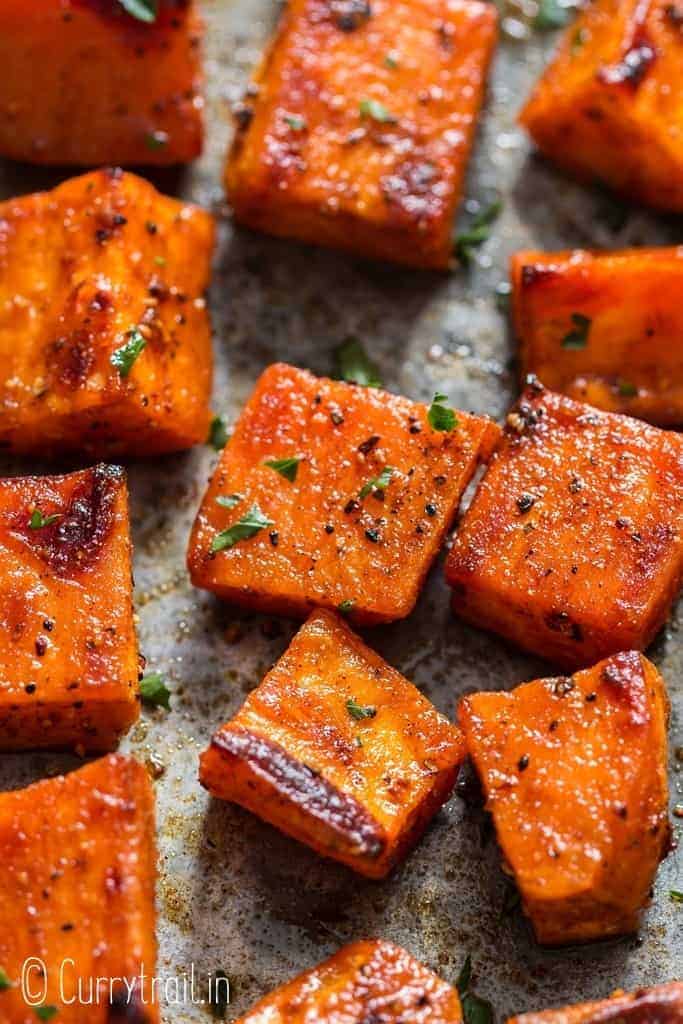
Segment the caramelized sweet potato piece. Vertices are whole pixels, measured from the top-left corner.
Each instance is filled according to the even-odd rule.
[[[71,179],[53,190],[0,203],[0,445],[21,453],[60,455],[66,450],[82,451],[98,457],[142,456],[182,449],[207,439],[212,361],[209,322],[202,293],[208,282],[214,223],[206,212],[161,195],[143,179],[111,169]]]
[[[157,17],[151,24],[128,14],[118,0],[3,0],[0,16],[0,155],[41,164],[83,165],[116,164],[174,164],[187,162],[200,155],[203,139],[200,54],[201,24],[193,0],[159,0]]]
[[[524,1013],[510,1019],[506,1024],[679,1024],[683,1019],[683,984],[678,981],[648,988],[642,988],[630,993],[617,992],[611,998],[537,1012]]]
[[[500,430],[489,420],[458,412],[456,429],[440,432],[429,427],[425,406],[379,390],[323,379],[284,364],[274,364],[263,373],[236,426],[204,498],[190,540],[188,562],[193,583],[226,599],[261,610],[304,618],[313,606],[341,607],[357,622],[370,623],[402,618],[411,612],[426,574],[439,549],[478,460],[487,456]],[[294,460],[279,472],[267,463],[284,459]],[[242,528],[256,512],[255,530]],[[235,544],[218,550],[224,539]]]
[[[458,532],[445,569],[456,613],[475,625],[498,632],[520,646],[566,668],[582,667],[619,650],[646,648],[664,622],[679,589],[683,571],[683,438],[626,417],[603,412],[531,384],[508,419],[504,435]]]
[[[497,31],[496,8],[476,0],[372,0],[291,0],[245,101],[237,110],[237,133],[226,167],[226,188],[238,221],[271,234],[351,251],[362,256],[423,267],[446,268],[452,257],[452,220],[462,192],[463,180]]]
[[[671,982],[649,988],[642,988],[630,993],[617,992],[610,998],[598,1001],[572,1005],[544,1011],[524,1013],[510,1019],[506,1024],[679,1024],[683,1017],[683,983]]]
[[[133,621],[130,544],[126,481],[121,469],[99,465],[92,469],[60,477],[23,477],[0,480],[0,750],[73,747],[91,752],[111,749],[139,715],[137,695],[138,657]]]
[[[154,832],[154,800],[146,770],[130,758],[110,755],[66,776],[57,777],[0,796],[0,966],[9,984],[0,990],[0,1020],[5,1024],[28,1024],[38,1018],[37,1010],[25,1002],[21,984],[23,964],[34,963],[24,976],[26,994],[38,1006],[53,1007],[59,1024],[112,1024],[129,1020],[132,1024],[155,1024],[159,1018],[150,979],[154,974],[156,954],[154,895],[156,868]],[[39,974],[37,957],[45,966],[45,977]]]
[[[683,288],[683,247],[596,253],[579,250],[559,253],[519,252],[513,256],[511,267],[514,323],[520,349],[522,377],[533,373],[548,387],[609,411],[630,414],[664,427],[683,424],[683,310],[679,298]]]
[[[414,686],[373,652],[333,612],[315,612],[294,638],[286,652],[232,720],[219,729],[201,760],[200,782],[215,796],[239,803],[297,839],[373,878],[383,877],[412,847],[452,790],[465,751],[461,735]]]
[[[270,993],[235,1024],[307,1024],[314,1021],[318,1024],[370,1024],[373,1020],[386,1024],[458,1024],[463,1019],[457,992],[403,949],[383,940],[365,940],[347,945],[332,957]]]
[[[604,182],[629,199],[667,210],[683,210],[683,41],[681,0],[597,0],[585,6],[565,35],[556,56],[537,85],[519,118],[543,153],[579,179]]]
[[[470,754],[481,779],[503,854],[518,886],[525,913],[529,916],[539,943],[553,945],[600,939],[632,932],[637,928],[639,911],[646,903],[658,863],[668,850],[667,785],[667,727],[668,703],[663,682],[655,667],[636,651],[617,654],[573,676],[538,680],[520,686],[510,693],[480,693],[463,699],[458,713]]]

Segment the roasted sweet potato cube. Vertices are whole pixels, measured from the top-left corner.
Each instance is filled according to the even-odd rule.
[[[51,456],[73,450],[100,457],[143,456],[181,449],[207,439],[212,363],[209,321],[202,293],[208,283],[214,229],[212,218],[203,211],[159,194],[149,183],[129,173],[103,170],[70,180],[52,190],[0,203],[0,444],[17,452]]]
[[[366,1024],[376,1020],[386,1024],[458,1024],[463,1019],[457,992],[403,949],[383,940],[364,940],[347,945],[329,959],[273,991],[235,1024],[302,1024],[306,1021],[315,1021],[319,1024]]]
[[[274,364],[263,373],[238,422],[205,495],[190,541],[188,561],[193,583],[228,600],[264,611],[304,618],[313,606],[342,607],[354,621],[370,623],[402,618],[411,611],[431,563],[439,549],[479,458],[486,457],[500,431],[490,420],[458,412],[456,428],[439,432],[429,425],[425,406],[379,390],[325,379],[283,364]]]
[[[408,681],[368,648],[335,613],[316,611],[294,638],[286,652],[232,720],[219,729],[201,760],[200,782],[216,797],[237,802],[324,855],[337,859],[372,878],[384,877],[417,840],[452,790],[465,750],[461,734]]]
[[[154,799],[146,770],[133,759],[110,755],[66,776],[60,776],[0,796],[0,965],[5,983],[0,990],[0,1020],[5,1024],[26,1024],[39,1018],[38,1006],[45,1006],[43,1020],[55,1018],[62,1024],[108,1024],[120,1020],[154,1024],[159,1020],[151,978],[154,974],[156,954],[154,895],[156,868],[154,829]],[[24,995],[34,1003],[28,1007]]]
[[[536,680],[507,693],[480,693],[464,698],[458,712],[469,752],[482,782],[502,852],[518,886],[523,906],[540,944],[556,945],[601,939],[635,931],[660,859],[668,852],[667,781],[667,730],[668,702],[663,681],[654,666],[637,651],[615,655],[571,677]]]
[[[152,23],[128,13],[122,0],[31,0],[30,5],[17,0],[2,0],[0,16],[0,155],[41,164],[81,165],[118,164],[174,164],[188,162],[200,154],[203,140],[200,51],[201,27],[194,0],[161,0],[157,3],[137,3],[138,11],[158,9]]]
[[[521,113],[520,119],[542,152],[579,179],[607,184],[629,199],[667,210],[683,210],[683,8],[678,0],[597,0],[585,6],[565,35],[557,53]]]
[[[126,480],[121,469],[99,465],[92,469],[60,477],[26,477],[0,480],[0,746],[0,750],[67,747],[90,751],[110,750],[140,714],[137,696],[138,658],[133,620],[130,543]]]
[[[387,260],[419,267],[446,268],[452,257],[452,221],[463,190],[463,180],[497,31],[496,8],[476,0],[408,0],[400,5],[387,0],[291,0],[244,103],[238,107],[236,135],[226,168],[226,188],[237,219],[244,224],[271,234],[347,250],[367,258]]]
[[[524,1013],[510,1019],[507,1024],[679,1024],[683,1017],[683,984],[678,981],[648,988],[642,988],[630,993],[618,993],[607,999],[537,1012]]]
[[[683,247],[596,253],[580,250],[559,253],[517,252],[511,264],[514,324],[520,348],[522,377],[533,373],[548,387],[606,410],[633,415],[664,427],[683,425],[683,311],[679,297],[683,289]]]
[[[546,390],[533,381],[507,420],[505,433],[457,534],[445,568],[456,613],[473,624],[494,631],[564,668],[582,667],[624,649],[645,649],[663,624],[680,587],[683,569],[683,438],[627,417],[604,412]]]

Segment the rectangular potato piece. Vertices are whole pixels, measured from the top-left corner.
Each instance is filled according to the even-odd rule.
[[[271,992],[235,1024],[307,1024],[314,1021],[318,1024],[371,1024],[374,1020],[387,1024],[461,1024],[462,1014],[457,992],[402,948],[382,940],[365,940],[346,945],[332,957]]]
[[[103,170],[68,180],[52,191],[0,202],[0,445],[20,453],[61,457],[65,451],[83,452],[100,459],[152,455],[183,449],[207,439],[212,368],[210,327],[203,293],[208,284],[214,231],[209,213],[160,194],[144,179],[119,171]],[[112,355],[131,341],[133,328],[143,333],[147,345],[125,375],[112,362]]]
[[[453,217],[462,195],[464,175],[497,33],[496,7],[476,0],[298,0],[291,0],[245,100],[237,111],[237,133],[226,167],[226,188],[238,222],[280,236],[351,251],[362,256],[421,267],[446,268],[451,262]]]
[[[154,827],[154,798],[146,770],[131,758],[108,756],[70,774],[43,781],[17,791],[0,794],[0,860],[3,866],[0,882],[0,966],[12,986],[0,990],[0,1018],[4,1024],[26,1024],[37,1019],[36,1010],[25,1003],[21,985],[23,964],[35,964],[25,973],[26,993],[40,1005],[56,1008],[55,1020],[63,1024],[111,1024],[118,1020],[154,1024],[160,1020],[150,979],[155,973],[156,950],[154,897],[156,870]],[[45,964],[45,978],[38,974],[36,957]],[[127,978],[131,994],[123,983],[109,980]],[[99,978],[108,979],[99,990],[96,984]],[[92,1004],[84,1004],[93,986]],[[110,1005],[110,985],[115,1009]]]
[[[417,841],[434,814],[449,796],[464,756],[463,736],[408,681],[373,652],[333,612],[315,612],[297,634],[286,652],[232,720],[219,729],[201,760],[200,782],[216,797],[237,802],[295,838],[373,878],[384,877]]]
[[[683,8],[678,0],[597,0],[585,6],[566,32],[557,53],[520,114],[520,120],[543,153],[573,175],[588,182],[601,181],[627,198],[667,210],[683,211],[683,32]]]
[[[630,993],[619,993],[607,999],[537,1012],[524,1013],[508,1020],[507,1024],[679,1024],[683,1017],[683,982],[671,982],[649,988],[642,988]]]
[[[428,426],[426,406],[383,391],[325,379],[284,364],[274,364],[263,373],[240,417],[204,497],[189,543],[188,562],[193,583],[227,600],[273,614],[305,618],[313,606],[344,607],[353,621],[369,624],[403,618],[411,612],[429,568],[456,513],[460,499],[480,459],[486,458],[500,431],[490,420],[457,412],[458,424],[453,431],[439,432]],[[272,525],[216,554],[210,548],[218,533],[238,522],[254,504]],[[264,463],[269,460],[300,456],[295,481],[289,481]],[[395,470],[383,495],[359,493],[388,466]],[[216,501],[236,493],[241,499],[228,511]]]
[[[203,137],[200,52],[202,29],[194,0],[160,0],[157,21],[150,25],[127,14],[119,0],[2,0],[0,7],[0,154],[38,164],[93,166],[104,164],[176,164],[191,161],[201,153]]]
[[[505,433],[458,531],[446,564],[446,577],[453,590],[453,610],[474,625],[497,632],[523,648],[566,668],[583,667],[620,650],[645,649],[664,623],[683,579],[683,438],[630,418],[604,412],[531,384],[508,417]]]
[[[635,416],[664,427],[683,425],[683,308],[678,298],[683,290],[683,247],[601,252],[579,250],[551,253],[524,251],[514,254],[511,265],[514,326],[519,345],[522,378],[534,373],[547,387],[606,410]]]
[[[124,472],[117,467],[100,466],[61,477],[22,477],[0,480],[0,714],[0,750],[14,750],[39,747],[100,751],[111,749],[139,715],[137,684],[139,667],[132,606],[131,552],[127,490]],[[47,525],[31,527],[35,513],[47,518]]]
[[[667,735],[668,703],[664,682],[654,666],[638,652],[624,652],[573,676],[538,680],[504,693],[480,693],[464,698],[458,711],[468,749],[482,782],[503,855],[518,885],[525,913],[530,917],[538,942],[555,945],[604,939],[636,931],[641,909],[647,903],[658,864],[668,850]]]

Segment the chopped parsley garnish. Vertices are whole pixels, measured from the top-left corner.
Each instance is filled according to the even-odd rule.
[[[134,364],[146,346],[146,340],[138,328],[136,327],[130,329],[127,333],[128,340],[125,344],[114,351],[110,358],[110,362],[118,371],[121,378],[126,378],[130,373]]]
[[[398,57],[395,51],[389,51],[385,56],[384,61],[384,66],[390,69],[395,69],[398,67],[399,63]]]
[[[361,342],[356,338],[350,337],[335,349],[334,355],[335,363],[335,376],[348,382],[370,387],[382,387],[382,383],[378,369],[368,356]]]
[[[396,123],[397,118],[388,109],[385,105],[378,101],[373,99],[363,99],[359,105],[359,111],[361,118],[369,118],[380,123]]]
[[[480,210],[472,220],[468,228],[456,236],[454,247],[455,255],[463,265],[469,266],[472,260],[473,254],[472,250],[480,245],[489,238],[491,231],[491,226],[501,213],[503,206],[502,199],[496,199],[488,206]]]
[[[345,599],[337,606],[337,610],[343,615],[345,615],[351,612],[355,606],[356,602],[352,599]]]
[[[588,37],[587,31],[583,28],[577,28],[574,32],[571,41],[571,54],[574,55],[580,51]]]
[[[216,497],[215,502],[220,506],[228,509],[232,509],[244,499],[244,495],[238,493],[234,493],[230,495],[220,495]]]
[[[49,1005],[45,1005],[40,1007],[35,1008],[35,1013],[38,1019],[42,1021],[50,1021],[58,1012],[57,1006]]]
[[[368,705],[361,705],[353,698],[349,698],[346,702],[346,708],[351,717],[358,721],[374,718],[377,714],[377,710],[374,706]]]
[[[211,553],[216,553],[233,546],[242,540],[251,538],[263,529],[275,524],[267,518],[255,503],[238,522],[215,536],[210,549]]]
[[[170,711],[170,692],[165,684],[163,676],[159,673],[151,673],[143,677],[139,684],[140,694],[142,698],[146,703],[157,706],[161,706]]]
[[[532,23],[534,29],[540,31],[550,31],[565,27],[568,23],[571,17],[572,11],[566,6],[560,3],[559,0],[539,0],[537,13]]]
[[[230,1001],[230,984],[228,976],[224,971],[219,969],[214,972],[210,980],[209,1002],[212,1015],[215,1019],[225,1020]]]
[[[147,147],[151,150],[158,150],[163,148],[168,144],[169,138],[166,132],[160,130],[156,130],[146,136],[145,140]]]
[[[302,461],[300,457],[287,457],[280,459],[266,460],[264,465],[274,470],[290,482],[295,482],[297,476],[299,464]]]
[[[154,261],[156,265],[161,267],[166,266],[166,261],[165,257],[158,255],[154,257]]]
[[[395,469],[390,466],[386,466],[378,476],[366,482],[361,489],[359,493],[360,499],[363,499],[371,493],[379,493],[383,494],[390,482]]]
[[[207,443],[214,447],[216,451],[222,450],[229,440],[229,436],[224,419],[219,415],[217,415],[212,418],[207,439]]]
[[[591,319],[579,313],[571,313],[571,320],[574,328],[564,336],[561,342],[561,346],[566,349],[575,350],[580,350],[586,347],[588,342],[588,337],[592,323]]]
[[[478,996],[470,990],[472,971],[471,958],[469,954],[466,958],[457,980],[456,985],[459,994],[464,1024],[493,1024],[494,1016],[491,1004]]]
[[[29,527],[34,530],[41,529],[50,526],[60,518],[60,514],[52,514],[45,516],[39,509],[35,508],[31,514],[29,522]]]
[[[283,119],[288,126],[294,131],[298,132],[303,131],[306,127],[306,120],[302,117],[298,115],[288,115],[283,116]]]
[[[446,394],[436,393],[428,410],[428,421],[431,427],[435,430],[443,432],[447,432],[455,429],[458,425],[458,421],[453,409],[443,404],[448,400]]]
[[[620,396],[625,397],[633,397],[638,395],[638,387],[632,382],[622,378],[618,380],[618,391]]]
[[[120,4],[127,13],[138,20],[147,23],[151,23],[155,22],[158,12],[158,0],[119,0]]]
[[[670,890],[669,896],[674,902],[683,904],[683,891],[679,890]]]
[[[9,989],[11,986],[11,982],[4,969],[0,968],[0,992]]]

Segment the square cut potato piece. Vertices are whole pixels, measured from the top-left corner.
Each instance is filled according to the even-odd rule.
[[[536,1012],[525,1013],[509,1019],[507,1024],[679,1024],[683,1017],[683,982],[671,982],[649,988],[642,988],[630,993],[619,992],[607,999]]]
[[[232,720],[219,729],[201,760],[200,781],[214,796],[239,803],[294,838],[374,879],[384,877],[418,840],[431,819],[450,794],[465,753],[461,732],[444,718],[414,686],[373,652],[333,613],[322,611],[314,613],[294,638],[286,652]]]
[[[566,32],[557,53],[522,110],[520,120],[543,153],[580,180],[606,183],[626,198],[667,210],[683,211],[683,7],[680,0],[597,0],[585,6]]]
[[[158,0],[158,4],[138,3],[138,8],[158,6],[158,13],[152,24],[127,14],[120,0],[1,0],[0,11],[0,155],[34,163],[89,166],[103,164],[173,164],[189,162],[201,153],[203,137],[200,50],[202,26],[193,0]]]
[[[182,449],[207,439],[212,366],[210,327],[202,291],[208,286],[214,232],[213,219],[204,211],[162,195],[140,177],[114,170],[103,170],[68,180],[50,192],[34,194],[0,203],[0,445],[20,453],[59,456],[70,450],[104,458],[152,455]]]
[[[490,420],[457,412],[457,426],[451,431],[435,431],[428,423],[426,406],[383,391],[324,379],[284,364],[274,364],[263,373],[236,426],[204,497],[190,540],[188,562],[193,583],[228,600],[269,613],[305,618],[312,606],[341,607],[355,621],[368,624],[402,618],[411,612],[428,570],[457,511],[461,496],[480,459],[486,458],[501,431]],[[219,535],[255,513],[263,528],[239,533],[232,546],[216,551]],[[298,460],[287,478],[266,463],[281,459]],[[386,470],[392,475],[386,484],[379,479]]]
[[[497,32],[497,15],[493,5],[472,0],[291,0],[243,104],[237,110],[237,132],[226,167],[226,188],[238,222],[275,235],[347,250],[366,258],[387,260],[419,267],[444,269],[451,263],[453,218],[462,194],[464,176]]]
[[[505,433],[458,532],[446,565],[447,580],[453,588],[453,609],[473,625],[492,630],[561,667],[583,667],[619,650],[646,648],[664,623],[680,587],[683,564],[683,438],[627,417],[603,412],[547,390],[532,382],[507,420]]]
[[[307,1024],[314,1021],[318,1024],[370,1024],[375,1021],[390,1024],[460,1024],[462,1016],[458,994],[454,989],[403,949],[383,940],[364,940],[347,945],[329,959],[273,991],[235,1024]]]
[[[552,253],[525,251],[514,254],[511,267],[514,324],[519,345],[522,378],[534,373],[547,387],[604,409],[635,416],[665,427],[683,425],[683,308],[679,298],[683,288],[683,247],[624,250],[617,252],[591,252],[580,250]]]
[[[0,480],[0,750],[35,748],[73,748],[84,751],[110,750],[139,715],[137,685],[139,666],[133,619],[130,539],[126,479],[121,468],[101,466],[61,477],[25,477]]]
[[[622,652],[570,677],[535,680],[507,693],[480,693],[464,698],[458,711],[468,750],[481,779],[503,856],[519,888],[522,904],[540,944],[555,945],[603,939],[636,931],[641,908],[647,903],[657,866],[670,847],[667,807],[667,735],[668,701],[663,681],[654,666],[639,652]]]
[[[21,987],[22,967],[34,963],[25,974],[27,996],[39,1006],[55,1008],[54,1018],[62,1024],[112,1024],[116,1021],[157,1024],[159,1017],[150,980],[155,971],[156,951],[154,894],[156,871],[154,827],[154,799],[146,770],[132,759],[111,755],[66,776],[60,776],[0,796],[0,966],[10,985],[0,990],[0,1020],[5,1024],[26,1024],[37,1019],[36,1009],[26,1005]],[[38,974],[40,960],[45,966],[45,976]]]

